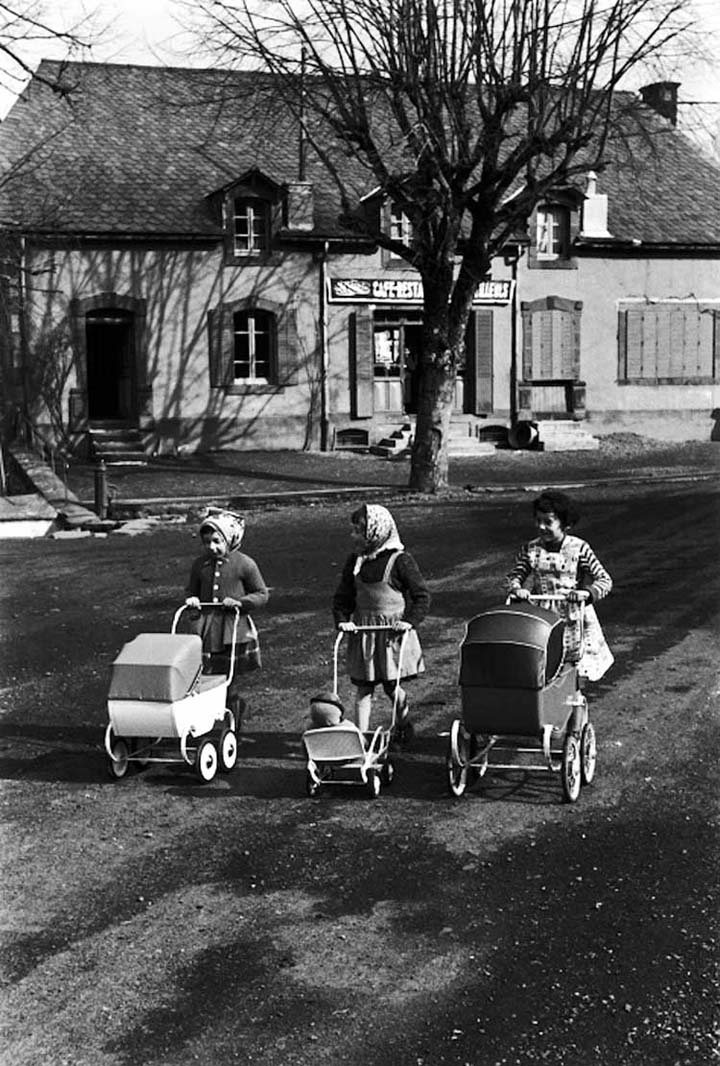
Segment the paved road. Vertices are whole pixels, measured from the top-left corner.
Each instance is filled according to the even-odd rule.
[[[716,1054],[717,985],[717,675],[719,494],[704,487],[658,486],[644,490],[604,490],[591,501],[581,528],[617,581],[601,615],[618,664],[590,698],[600,743],[598,780],[573,807],[563,803],[558,778],[510,773],[494,776],[456,801],[444,789],[442,736],[458,711],[455,670],[464,621],[497,599],[498,581],[530,523],[527,497],[397,508],[401,532],[431,581],[435,604],[423,634],[429,669],[414,691],[419,739],[398,761],[395,783],[372,803],[358,789],[304,798],[304,765],[298,743],[310,694],[330,676],[327,600],[347,548],[347,507],[329,506],[253,514],[246,542],[275,589],[262,624],[266,669],[249,684],[250,709],[238,770],[203,787],[187,773],[159,767],[116,784],[105,782],[99,740],[104,728],[108,665],[123,642],[138,632],[166,629],[196,543],[183,525],[141,536],[0,546],[4,572],[0,697],[4,826],[5,1054],[17,1066],[260,1063],[271,1066],[348,1063],[354,1066],[536,1066],[707,1066]]]

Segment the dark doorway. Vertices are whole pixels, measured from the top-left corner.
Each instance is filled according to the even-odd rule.
[[[134,316],[132,312],[114,308],[94,310],[86,314],[88,412],[90,420],[132,420],[135,416],[135,375]]]
[[[376,312],[374,320],[374,378],[375,410],[401,412],[412,414],[417,413],[418,392],[417,371],[420,361],[422,337],[422,312],[410,312],[381,310]]]

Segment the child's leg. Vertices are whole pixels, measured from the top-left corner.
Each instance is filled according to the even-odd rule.
[[[408,711],[408,699],[406,691],[401,686],[397,686],[395,680],[386,680],[382,682],[385,693],[390,700],[394,703],[396,696],[396,688],[397,690],[397,715],[398,721],[407,717]]]
[[[370,682],[361,682],[356,684],[354,711],[354,715],[355,723],[361,731],[366,732],[369,728],[370,717],[372,704],[372,695],[374,688],[374,683]]]

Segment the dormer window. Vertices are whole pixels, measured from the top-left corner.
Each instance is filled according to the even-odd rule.
[[[570,212],[567,207],[555,204],[541,204],[537,210],[536,233],[536,253],[538,261],[555,261],[568,258],[569,252]]]
[[[409,246],[412,240],[412,225],[408,217],[396,202],[391,202],[389,210],[390,226],[390,238]]]
[[[238,197],[233,200],[232,221],[233,251],[236,256],[255,256],[268,252],[270,245],[270,203],[256,198]]]

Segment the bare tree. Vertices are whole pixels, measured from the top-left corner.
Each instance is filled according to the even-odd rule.
[[[584,171],[600,168],[614,122],[614,92],[629,73],[677,47],[691,26],[685,0],[304,0],[200,0],[203,40],[219,59],[269,72],[284,89],[284,99],[303,124],[307,138],[340,187],[345,222],[373,236],[381,246],[401,256],[420,273],[424,296],[424,321],[418,409],[409,487],[422,492],[435,492],[448,485],[448,437],[457,368],[463,359],[465,332],[477,286],[547,192]],[[372,187],[399,206],[411,222],[412,239],[405,244],[376,229],[359,209],[358,170],[364,171],[366,193]]]
[[[64,20],[61,5],[52,6],[39,0],[16,0],[12,2],[0,1],[0,89],[17,94],[33,72],[34,66],[46,50],[57,51],[58,45],[66,54],[66,58],[76,57],[90,46],[91,16],[85,16],[75,21]],[[38,73],[36,79],[46,84],[60,95],[67,95],[68,91],[60,76],[49,80]]]

